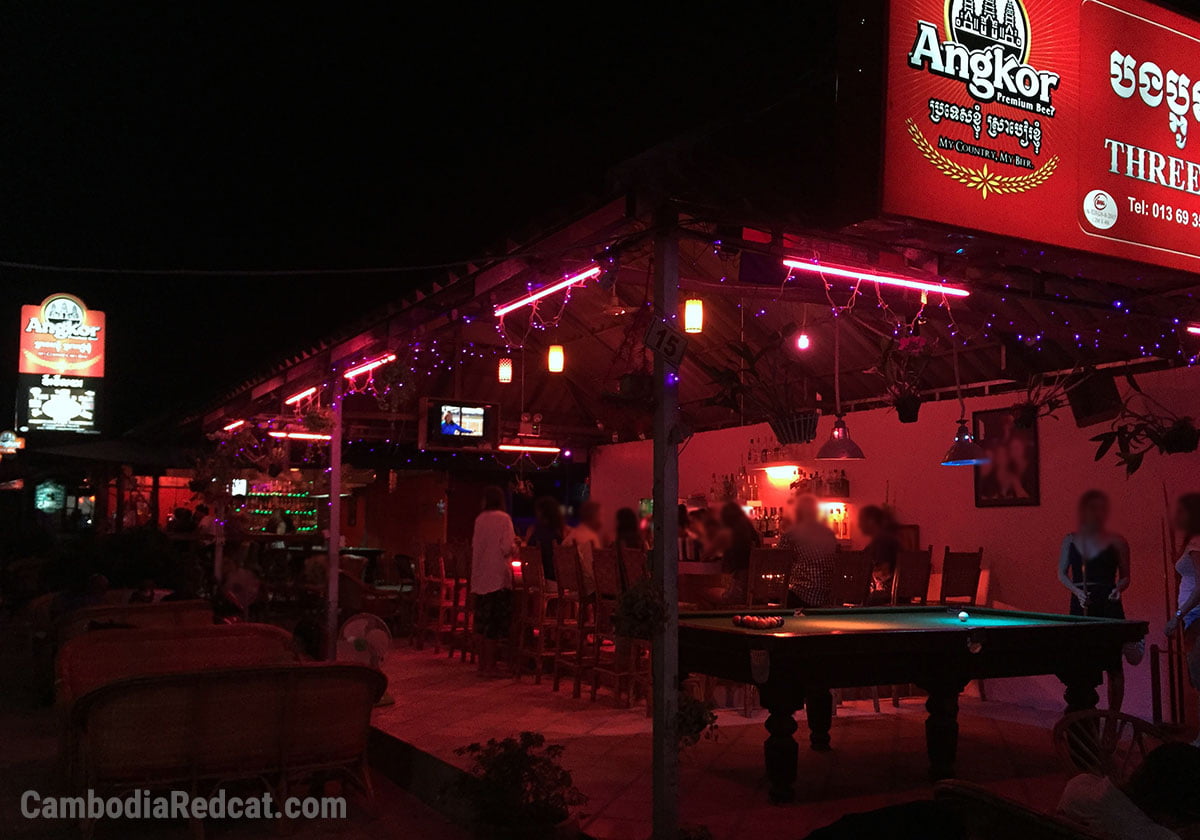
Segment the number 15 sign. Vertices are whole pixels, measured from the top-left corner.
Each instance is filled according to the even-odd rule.
[[[663,357],[665,361],[675,367],[679,366],[686,351],[688,341],[685,335],[667,322],[662,320],[654,320],[645,333],[644,340],[645,346],[655,353]]]

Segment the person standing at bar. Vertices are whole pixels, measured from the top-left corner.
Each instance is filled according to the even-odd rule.
[[[795,499],[795,523],[792,529],[781,538],[780,548],[790,550],[795,553],[789,578],[788,607],[801,609],[832,606],[832,597],[837,541],[833,531],[821,521],[818,500],[814,495],[804,494]],[[811,748],[816,751],[827,751],[831,749],[830,733],[833,705],[829,688],[813,688],[808,691],[805,698],[806,716],[810,733]]]
[[[1200,690],[1200,620],[1200,561],[1200,493],[1188,493],[1179,498],[1175,515],[1175,526],[1183,535],[1184,549],[1175,567],[1181,578],[1178,593],[1178,608],[1165,627],[1165,634],[1169,639],[1182,626],[1189,679],[1194,689]],[[1192,744],[1200,748],[1200,735]]]
[[[1078,505],[1078,529],[1064,537],[1060,554],[1058,576],[1061,583],[1071,592],[1070,615],[1124,619],[1125,615],[1120,595],[1130,585],[1130,552],[1128,543],[1124,537],[1107,529],[1110,506],[1108,495],[1098,490],[1089,490],[1081,496]],[[1124,679],[1121,657],[1117,656],[1106,667],[1108,685],[1109,711],[1119,711],[1123,703]]]
[[[507,636],[511,619],[512,597],[512,570],[511,561],[516,549],[516,537],[512,519],[504,509],[505,501],[503,490],[495,486],[488,486],[483,491],[483,510],[475,520],[472,541],[472,560],[470,588],[475,597],[474,629],[479,657],[479,673],[484,676],[497,675],[497,654],[500,640]]]

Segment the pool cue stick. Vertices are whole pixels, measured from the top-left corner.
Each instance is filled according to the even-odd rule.
[[[1167,662],[1168,692],[1170,720],[1172,724],[1179,724],[1179,702],[1180,698],[1175,661],[1175,641],[1173,636],[1168,636],[1166,640],[1165,654]],[[1168,545],[1170,539],[1168,535],[1169,527],[1165,516],[1161,521],[1162,552],[1163,572],[1163,587],[1166,609],[1165,614],[1170,617],[1173,612],[1171,594],[1171,566]]]
[[[1173,655],[1170,661],[1174,669],[1177,689],[1177,714],[1172,718],[1173,723],[1186,724],[1186,699],[1185,694],[1188,683],[1185,667],[1184,623],[1182,617],[1172,642]],[[1169,553],[1164,559],[1168,576],[1168,582],[1173,596],[1168,603],[1178,604],[1180,580],[1179,575],[1175,573],[1175,563],[1180,554],[1180,548],[1177,544],[1175,530],[1170,526],[1171,506],[1165,480],[1161,482],[1165,511],[1164,524],[1169,543]],[[1169,607],[1168,614],[1173,614],[1174,610]]]

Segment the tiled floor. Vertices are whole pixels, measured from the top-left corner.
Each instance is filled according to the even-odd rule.
[[[595,838],[645,838],[649,833],[651,806],[651,726],[643,708],[616,709],[604,690],[596,703],[571,698],[569,683],[556,695],[548,678],[538,687],[527,676],[523,681],[479,679],[471,666],[428,651],[416,652],[401,642],[384,665],[396,703],[375,712],[376,727],[448,762],[463,765],[453,749],[470,742],[530,730],[541,732],[552,742],[566,744],[565,761],[579,787],[589,798],[582,827]],[[718,738],[685,750],[681,760],[681,821],[706,825],[718,840],[742,836],[796,839],[842,815],[929,796],[922,701],[909,698],[898,711],[887,701],[878,715],[867,701],[843,705],[834,724],[834,752],[823,755],[801,748],[797,804],[770,807],[762,764],[765,712],[758,710],[750,720],[737,711],[719,711]],[[1041,809],[1052,809],[1066,779],[1053,756],[1049,732],[1054,716],[1008,706],[963,698],[958,775]]]

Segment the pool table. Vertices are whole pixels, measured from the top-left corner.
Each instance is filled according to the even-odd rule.
[[[958,697],[968,682],[975,679],[1054,674],[1064,682],[1067,712],[1096,707],[1104,663],[1119,655],[1122,644],[1144,638],[1148,623],[955,606],[951,607],[891,607],[806,610],[802,612],[762,610],[749,614],[785,616],[781,628],[751,629],[734,625],[732,612],[685,613],[679,617],[680,675],[701,674],[757,686],[763,707],[768,710],[764,755],[773,801],[792,799],[798,759],[795,714],[814,690],[911,683],[927,692],[926,744],[934,779],[952,776],[958,737]],[[967,621],[959,620],[960,609],[968,612]]]

